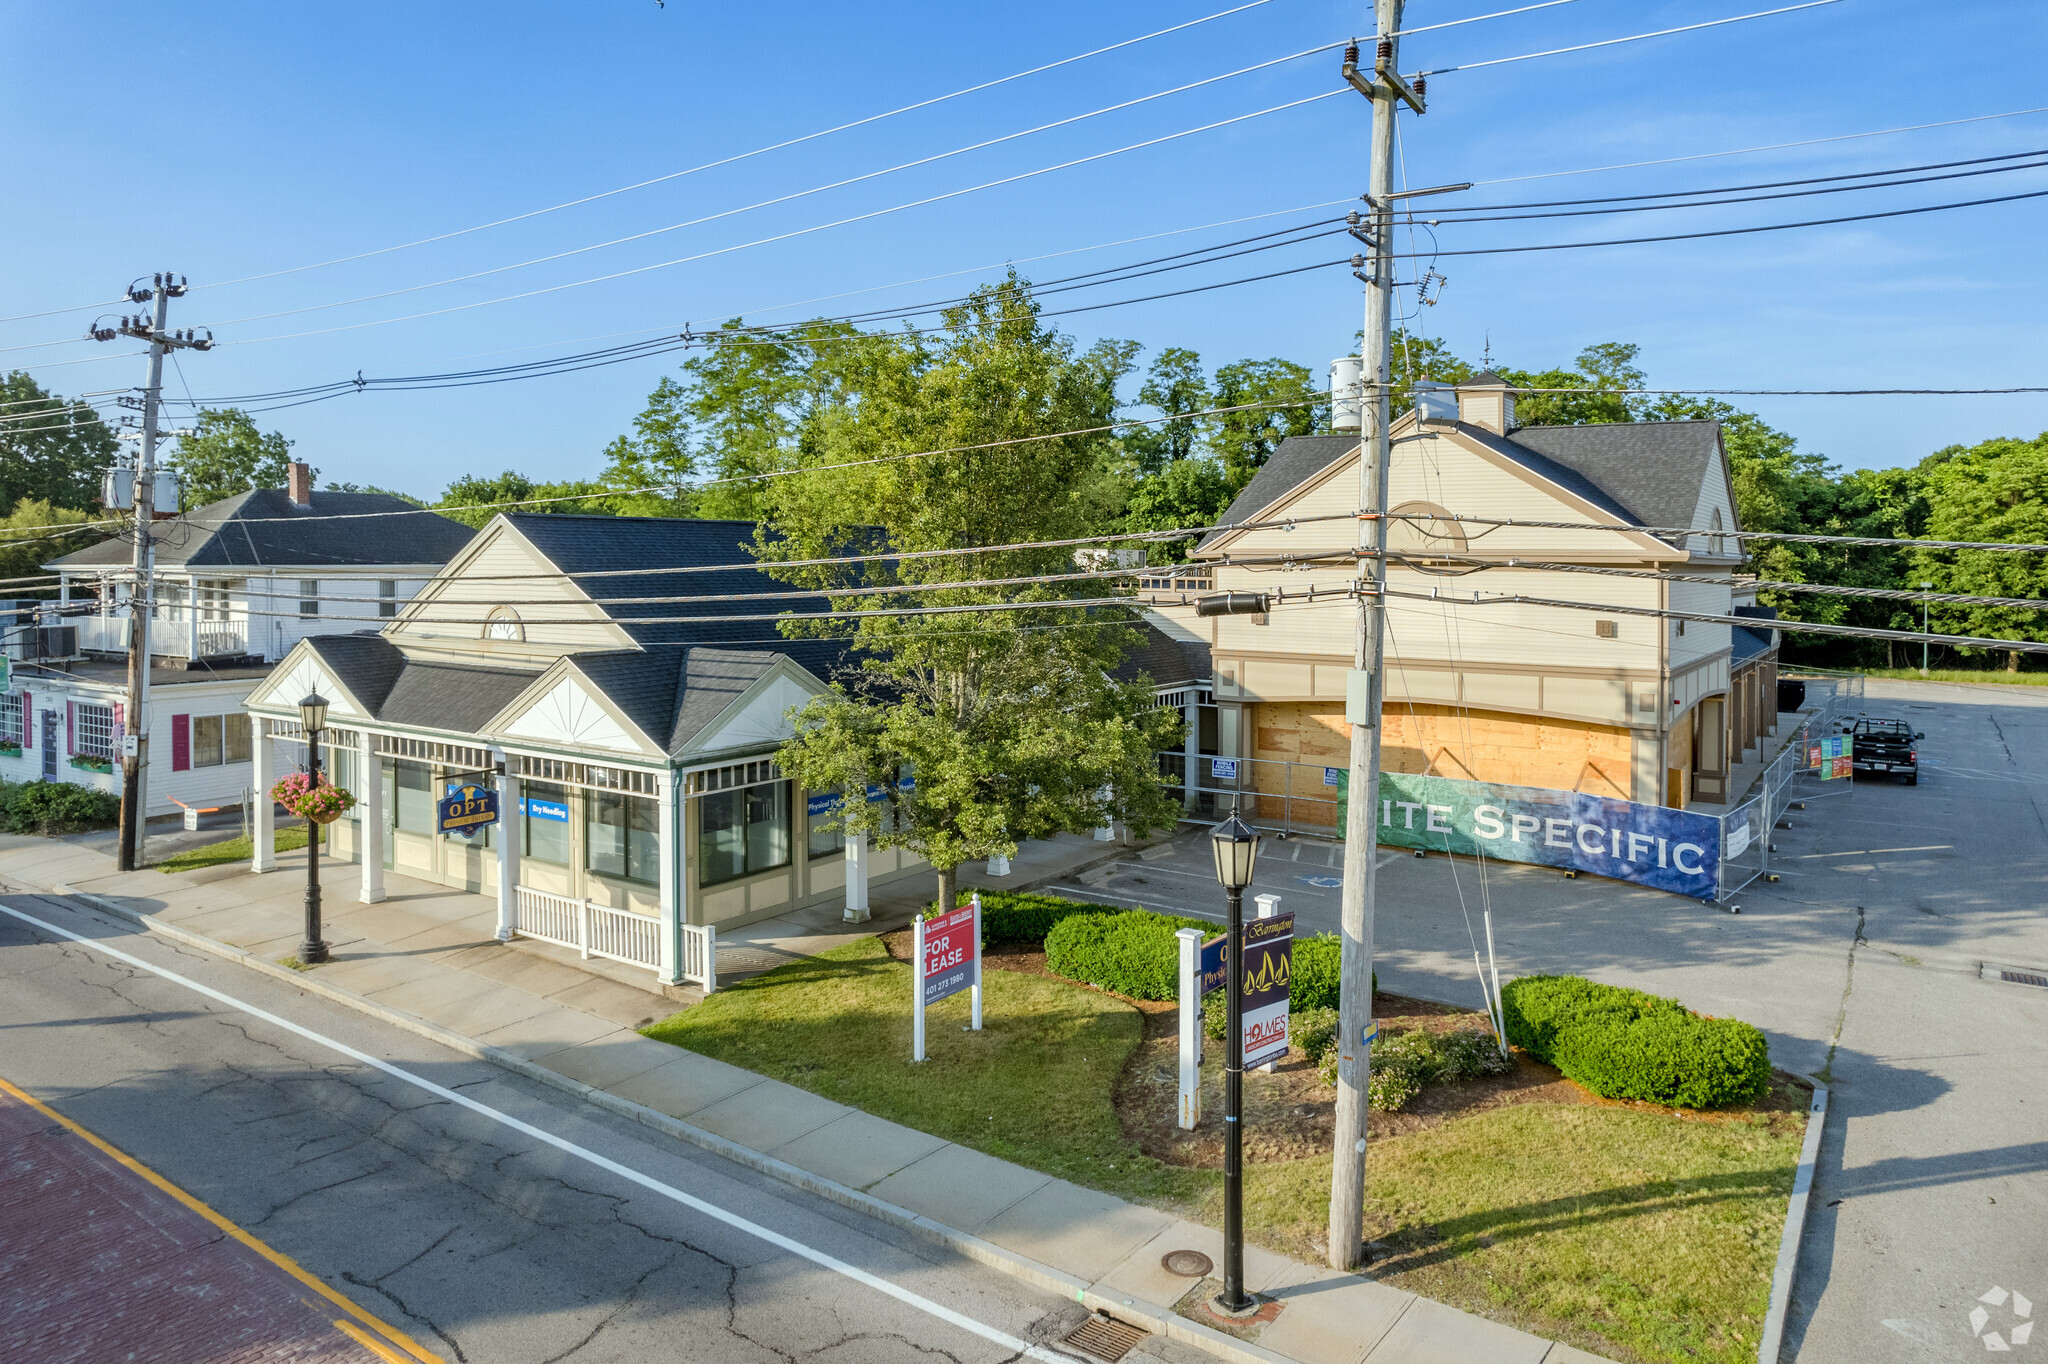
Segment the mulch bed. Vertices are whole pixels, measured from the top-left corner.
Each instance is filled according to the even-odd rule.
[[[1580,1104],[1635,1109],[1706,1122],[1749,1121],[1761,1113],[1774,1131],[1797,1131],[1804,1118],[1811,1090],[1783,1072],[1775,1073],[1770,1091],[1753,1105],[1707,1113],[1633,1101],[1603,1099],[1517,1050],[1514,1069],[1507,1074],[1427,1086],[1399,1113],[1370,1112],[1369,1136],[1382,1139],[1421,1131],[1486,1110],[1521,1103]],[[1220,1043],[1210,1038],[1204,1067],[1203,1118],[1194,1131],[1178,1127],[1178,1004],[1120,997],[1144,1015],[1144,1039],[1126,1064],[1114,1100],[1126,1134],[1148,1154],[1169,1164],[1211,1169],[1222,1160]],[[1289,1161],[1328,1153],[1333,1135],[1335,1090],[1322,1082],[1314,1063],[1297,1050],[1271,1072],[1247,1071],[1243,1085],[1245,1158],[1260,1161]],[[1372,1012],[1387,1032],[1488,1027],[1481,1012],[1379,991]],[[1042,943],[1003,943],[984,947],[984,967],[1058,978],[1048,969]],[[881,936],[893,958],[911,960],[912,932],[907,929]]]

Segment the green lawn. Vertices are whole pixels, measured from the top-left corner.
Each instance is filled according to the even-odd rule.
[[[985,971],[984,1029],[979,1035],[965,1030],[971,1014],[965,991],[927,1011],[927,1061],[913,1063],[910,967],[892,960],[879,938],[869,938],[747,980],[644,1030],[646,1035],[768,1075],[882,1117],[1064,1178],[1143,1199],[1181,1201],[1198,1195],[1208,1176],[1150,1160],[1124,1137],[1111,1098],[1125,1061],[1143,1034],[1137,1010],[1110,996],[1037,976],[998,970]]]
[[[1753,1360],[1800,1139],[1795,1124],[1681,1119],[1637,1108],[1531,1103],[1475,1112],[1411,1134],[1374,1141],[1370,1157],[1368,1235],[1394,1244],[1399,1258],[1381,1272],[1388,1282],[1620,1361]],[[905,1125],[1111,1193],[1219,1225],[1221,1175],[1148,1158],[1125,1136],[1113,1102],[1122,1068],[1143,1034],[1140,1013],[1117,998],[1050,978],[990,969],[982,1034],[968,1034],[964,993],[929,1012],[927,1063],[911,1062],[910,970],[874,938],[760,975],[646,1029],[646,1035],[751,1069]],[[1256,1164],[1247,1169],[1246,1234],[1270,1248],[1320,1263],[1327,1224],[1328,1157]]]
[[[227,863],[250,860],[253,855],[253,839],[247,836],[238,836],[227,840],[185,850],[156,864],[156,869],[165,872],[187,872]],[[280,852],[301,849],[306,846],[306,830],[302,824],[276,828],[273,847]]]

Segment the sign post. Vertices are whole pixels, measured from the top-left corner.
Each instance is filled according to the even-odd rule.
[[[1206,992],[1201,972],[1202,934],[1200,929],[1186,928],[1176,931],[1179,949],[1179,1084],[1178,1127],[1191,1131],[1198,1126],[1200,1118],[1200,1074],[1202,1027],[1202,997]]]
[[[971,990],[971,1030],[978,1031],[982,1028],[981,906],[977,892],[967,906],[928,921],[921,916],[913,924],[914,987],[913,1000],[913,1060],[921,1063],[926,1057],[926,1008],[964,989]]]

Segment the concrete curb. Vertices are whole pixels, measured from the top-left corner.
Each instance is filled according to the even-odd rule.
[[[1105,1297],[1080,1278],[649,1108],[560,1074],[532,1061],[317,978],[128,908],[107,897],[59,883],[44,892],[23,888],[23,893],[61,894],[84,901],[173,941],[264,974],[571,1095],[668,1136],[911,1233],[1034,1286],[1066,1296],[1087,1307],[1238,1364],[1296,1364],[1293,1360],[1177,1315],[1170,1306],[1121,1296]]]
[[[1814,1086],[1800,1159],[1795,1175],[1758,1350],[1759,1364],[1778,1364],[1814,1174],[1823,1133],[1830,1089],[1815,1077],[1799,1075]]]

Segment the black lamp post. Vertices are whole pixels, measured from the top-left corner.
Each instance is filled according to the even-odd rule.
[[[1234,812],[1210,832],[1218,880],[1226,891],[1228,903],[1226,951],[1227,1035],[1225,1055],[1224,1290],[1212,1305],[1224,1315],[1244,1315],[1257,1305],[1245,1292],[1243,1275],[1241,1093],[1243,1070],[1242,1001],[1243,975],[1242,944],[1242,893],[1252,883],[1260,836]]]
[[[322,938],[321,909],[321,889],[319,877],[319,824],[308,815],[307,820],[308,877],[305,898],[305,936],[298,953],[299,960],[307,966],[328,961],[329,948]],[[314,789],[318,787],[320,770],[320,735],[324,728],[329,703],[316,692],[308,695],[300,704],[302,726],[307,746],[307,771]]]

